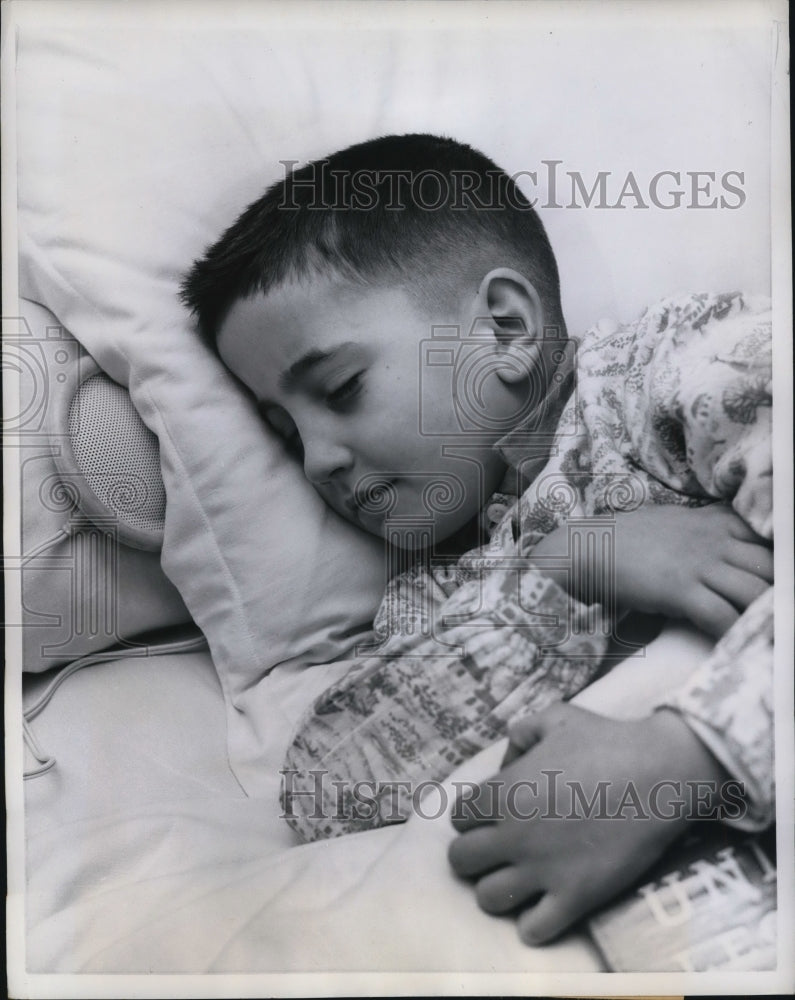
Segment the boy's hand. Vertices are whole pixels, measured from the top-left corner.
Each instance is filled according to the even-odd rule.
[[[661,710],[643,721],[614,721],[560,702],[543,712],[517,720],[510,728],[511,743],[500,774],[468,796],[458,799],[452,822],[461,835],[450,844],[449,860],[457,874],[477,880],[477,900],[485,911],[499,915],[523,908],[518,920],[519,934],[527,944],[540,944],[554,938],[585,914],[606,902],[639,877],[686,828],[690,820],[710,813],[725,775],[719,764],[676,713]],[[496,804],[501,818],[493,819]]]
[[[701,508],[689,508],[676,505],[652,506],[615,516],[614,589],[617,610],[634,610],[689,620],[707,633],[719,637],[731,627],[740,615],[773,581],[773,556],[771,544],[760,537],[726,504],[716,503]],[[587,551],[583,544],[583,556],[566,582],[561,574],[555,575],[576,597],[587,600],[603,571],[600,556]],[[565,524],[534,546],[533,555],[561,555],[566,552],[568,529]]]

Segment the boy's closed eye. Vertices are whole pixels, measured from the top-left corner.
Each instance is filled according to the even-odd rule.
[[[263,419],[283,441],[289,454],[296,457],[299,461],[303,460],[303,447],[301,439],[295,424],[288,414],[283,408],[269,404],[260,408],[260,413]]]
[[[325,402],[333,409],[343,409],[357,398],[363,390],[364,386],[364,371],[361,371],[346,379],[335,388],[332,389],[325,394]]]

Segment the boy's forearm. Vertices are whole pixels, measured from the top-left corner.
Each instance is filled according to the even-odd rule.
[[[650,748],[660,756],[660,782],[672,782],[672,791],[684,787],[690,789],[691,793],[686,799],[687,810],[683,818],[692,821],[706,818],[723,805],[727,792],[731,797],[730,777],[725,768],[678,712],[662,707],[648,719],[646,724]]]
[[[533,548],[530,554],[530,562],[545,576],[552,580],[565,592],[580,601],[588,589],[587,582],[592,578],[593,570],[589,560],[582,556],[582,546],[578,547],[579,558],[569,550],[570,528],[564,523],[541,539]],[[572,561],[576,558],[576,566]]]
[[[600,604],[605,615],[618,617],[630,610],[651,610],[647,607],[637,608],[632,599],[632,588],[622,588],[620,574],[616,571],[615,550],[610,557],[610,563],[604,563],[602,545],[608,534],[612,535],[613,519],[593,517],[586,525],[563,524],[538,541],[530,553],[530,563],[546,577],[552,580],[573,599],[585,605]],[[600,539],[595,545],[587,539],[589,534]]]

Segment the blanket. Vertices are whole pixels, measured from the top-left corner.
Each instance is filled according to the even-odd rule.
[[[273,795],[246,799],[229,770],[224,753],[224,701],[207,653],[133,659],[127,657],[74,674],[33,724],[38,742],[57,760],[53,769],[27,783],[27,969],[37,973],[362,971],[509,972],[598,971],[603,965],[591,942],[579,931],[538,950],[521,945],[511,918],[491,918],[478,910],[473,891],[450,872],[445,851],[454,834],[446,811],[428,803],[428,818],[356,836],[299,846],[279,814],[277,769],[301,706],[331,679],[324,666],[270,675],[275,735],[261,765],[273,773]],[[682,679],[709,647],[708,641],[690,628],[669,628],[640,656],[633,656],[581,695],[583,707],[624,718],[643,713],[649,698]],[[500,741],[451,776],[451,780],[482,780],[497,770],[505,745]]]

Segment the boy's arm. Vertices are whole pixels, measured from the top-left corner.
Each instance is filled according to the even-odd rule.
[[[517,922],[520,934],[528,945],[546,942],[633,883],[693,821],[714,818],[748,829],[760,829],[774,820],[772,653],[772,589],[767,590],[718,644],[713,653],[681,689],[661,703],[649,718],[637,721],[615,721],[565,704],[516,720],[510,727],[511,743],[501,772],[456,807],[453,822],[460,835],[450,847],[450,863],[460,875],[476,880],[478,903],[490,913],[508,913],[524,907]],[[500,790],[498,823],[488,808],[494,787]]]
[[[577,360],[577,388],[561,418],[553,456],[520,501],[520,549],[575,596],[600,594],[611,584],[618,607],[607,606],[608,613],[628,608],[687,618],[712,635],[721,636],[772,580],[772,554],[762,549],[772,539],[771,375],[771,327],[769,307],[736,294],[721,296],[696,295],[664,300],[645,312],[635,324],[619,328],[595,327],[585,335]],[[573,563],[570,574],[552,568],[570,554]],[[606,554],[610,531],[615,533],[613,551]],[[572,529],[582,540],[577,550],[572,546]]]
[[[744,829],[762,829],[775,818],[773,767],[773,606],[771,587],[750,607],[686,684],[661,702],[651,717],[635,722],[611,720],[565,704],[515,721],[510,728],[511,743],[502,770],[483,787],[502,789],[500,822],[491,821],[478,791],[456,809],[453,822],[461,835],[450,848],[450,862],[460,875],[477,879],[478,902],[489,912],[502,913],[527,905],[519,920],[519,933],[528,944],[544,943],[625,888],[641,875],[694,820],[716,818]]]
[[[617,517],[615,564],[617,604],[625,608],[687,618],[706,631],[723,638],[689,681],[660,704],[676,713],[744,788],[749,810],[737,822],[747,828],[765,827],[774,813],[773,770],[773,578],[772,549],[723,504],[696,509],[676,507],[654,508]],[[602,568],[585,560],[572,577],[588,588],[588,579]],[[536,547],[542,553],[563,543],[562,535],[554,533]]]

